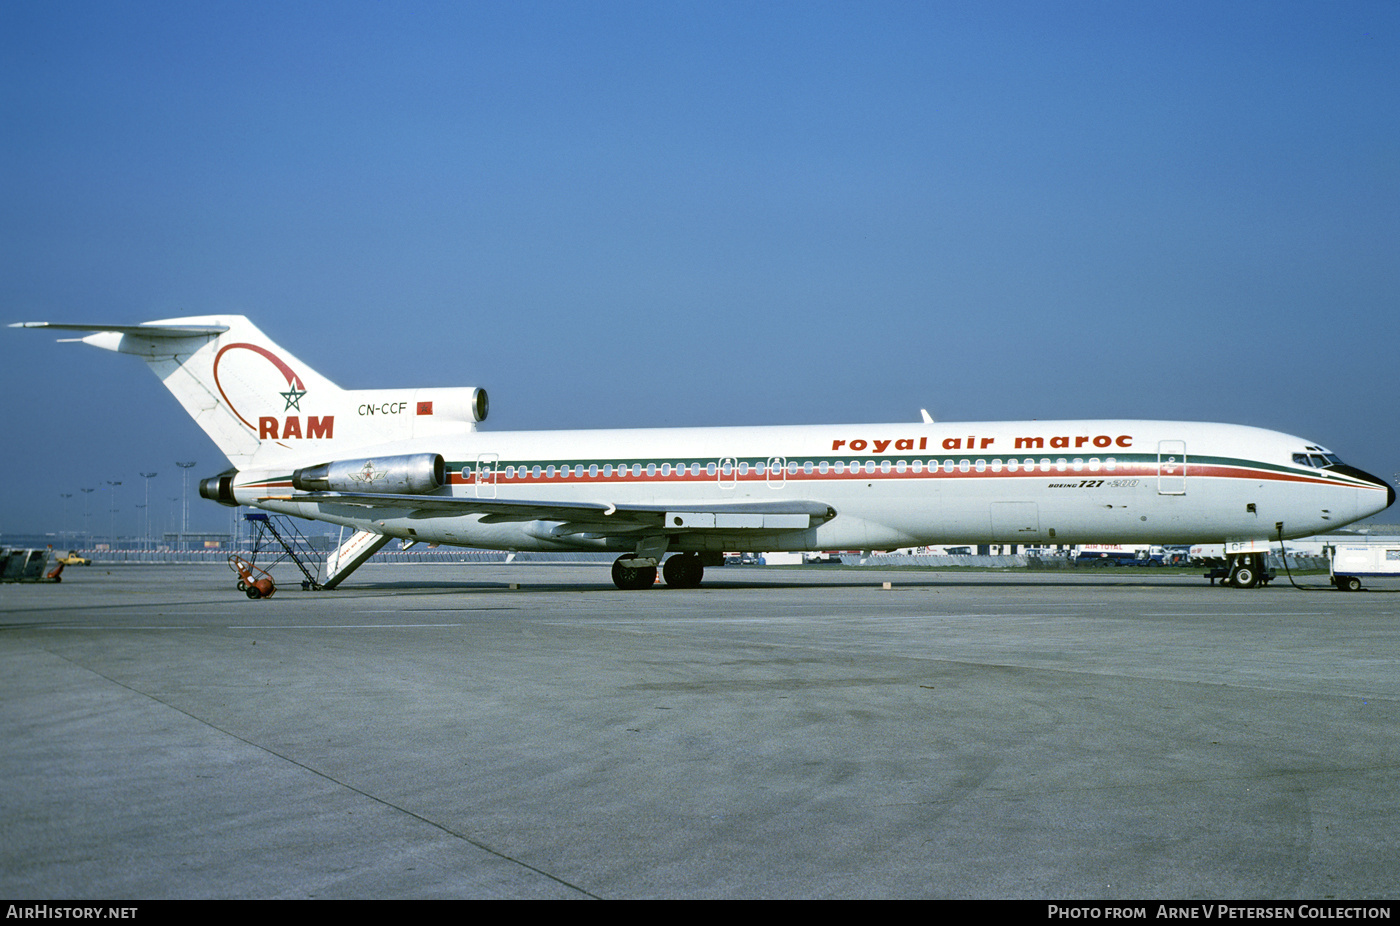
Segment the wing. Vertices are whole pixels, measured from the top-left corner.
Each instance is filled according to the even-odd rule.
[[[769,502],[642,504],[612,504],[603,502],[527,500],[518,499],[333,492],[316,492],[263,498],[268,501],[313,502],[323,505],[345,505],[376,509],[406,510],[421,518],[481,514],[483,523],[542,521],[561,522],[554,534],[590,533],[607,534],[642,531],[691,532],[696,531],[805,530],[837,517],[835,509],[825,503],[809,500],[789,500]]]

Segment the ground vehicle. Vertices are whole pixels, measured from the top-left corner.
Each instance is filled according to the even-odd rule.
[[[88,558],[84,557],[75,550],[70,550],[66,556],[62,556],[56,557],[56,561],[66,566],[77,565],[90,566],[92,561]]]
[[[1138,545],[1083,545],[1073,561],[1075,566],[1160,566],[1164,564],[1165,552],[1161,546]]]
[[[63,567],[60,565],[46,576],[47,565],[50,551],[46,549],[0,549],[0,582],[36,582],[45,580],[58,581]]]
[[[1332,584],[1339,590],[1357,591],[1362,588],[1361,577],[1400,576],[1400,545],[1390,544],[1339,544],[1332,550],[1331,563]]]

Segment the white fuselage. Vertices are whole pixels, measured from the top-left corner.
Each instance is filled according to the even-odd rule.
[[[1292,538],[1335,528],[1384,509],[1394,496],[1384,483],[1348,467],[1324,468],[1295,462],[1295,454],[1314,448],[1305,439],[1259,428],[1209,423],[1109,420],[523,432],[478,432],[340,451],[338,457],[433,452],[447,460],[451,483],[438,494],[538,501],[662,504],[679,509],[792,499],[824,503],[837,513],[825,523],[800,531],[676,533],[670,550],[880,549],[938,543],[1181,543],[1259,541],[1282,536]],[[481,514],[426,516],[408,509],[373,510],[323,501],[270,500],[273,487],[289,485],[290,463],[277,468],[245,470],[236,477],[235,495],[242,504],[423,541],[505,550],[628,549],[633,542],[627,537],[559,536],[545,522],[484,520]]]

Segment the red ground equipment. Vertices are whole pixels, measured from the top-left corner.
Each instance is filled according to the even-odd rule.
[[[238,589],[245,592],[250,599],[267,598],[275,594],[276,588],[275,583],[270,573],[257,567],[250,561],[236,554],[229,554],[228,561],[231,569],[239,575]]]
[[[319,558],[308,542],[290,518],[261,512],[245,513],[245,520],[258,528],[252,549],[246,556],[231,553],[228,558],[229,566],[239,577],[237,587],[251,599],[267,598],[275,594],[276,584],[270,572],[271,568],[284,561],[292,562],[303,573],[302,590],[320,590],[319,563],[314,571],[306,564]],[[258,565],[258,556],[272,554],[273,558],[264,568]],[[281,553],[272,553],[276,547],[280,547]]]

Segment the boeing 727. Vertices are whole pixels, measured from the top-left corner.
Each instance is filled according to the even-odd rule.
[[[327,559],[325,587],[334,587],[391,539],[511,551],[615,551],[612,579],[620,589],[646,588],[654,584],[658,567],[670,587],[693,588],[727,550],[885,549],[928,544],[1221,543],[1227,551],[1231,586],[1257,587],[1270,541],[1330,531],[1383,510],[1395,501],[1394,488],[1307,439],[1248,426],[1144,420],[1086,420],[961,423],[912,423],[761,427],[503,432],[478,430],[488,411],[487,395],[478,387],[343,390],[299,361],[241,316],[200,316],[121,326],[22,323],[12,326],[92,333],[77,341],[144,359],[234,466],[200,484],[203,497],[228,505],[244,505],[352,528],[353,534]]]

